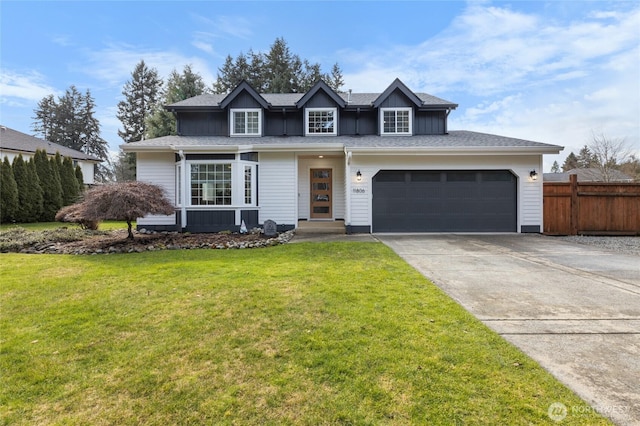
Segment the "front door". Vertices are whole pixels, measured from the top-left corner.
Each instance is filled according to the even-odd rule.
[[[311,169],[310,183],[311,185],[310,191],[311,197],[310,212],[311,210],[310,219],[332,218],[332,169]]]

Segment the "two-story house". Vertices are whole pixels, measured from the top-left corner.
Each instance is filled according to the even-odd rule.
[[[321,80],[306,93],[260,94],[244,81],[230,93],[200,95],[165,107],[177,117],[177,136],[168,136],[121,145],[124,151],[137,153],[137,179],[161,185],[176,205],[176,215],[150,216],[138,220],[138,228],[208,232],[238,229],[243,221],[248,228],[261,225],[268,219],[276,222],[280,231],[296,228],[302,220],[344,221],[345,232],[540,232],[542,228],[542,155],[559,153],[561,146],[468,131],[448,131],[447,119],[457,104],[423,93],[414,93],[397,78],[383,93],[337,93]]]

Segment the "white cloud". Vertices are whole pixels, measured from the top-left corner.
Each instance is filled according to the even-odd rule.
[[[11,105],[20,105],[24,100],[30,103],[39,101],[44,97],[50,94],[55,94],[58,92],[46,83],[43,75],[34,71],[30,71],[26,73],[21,73],[5,69],[0,70],[0,103]]]
[[[565,146],[566,150],[558,156],[545,156],[545,169],[549,169],[554,158],[561,164],[570,151],[576,152],[590,140],[593,131],[603,132],[612,137],[623,137],[640,153],[640,32],[640,7],[627,3],[633,9],[608,11],[604,7],[623,7],[619,4],[596,3],[602,10],[589,12],[582,16],[571,15],[571,21],[561,21],[557,14],[546,15],[546,10],[534,13],[517,12],[505,7],[488,6],[482,3],[471,3],[467,9],[439,34],[416,45],[397,45],[339,52],[340,62],[357,71],[345,73],[345,87],[373,91],[384,90],[397,76],[415,91],[425,91],[460,104],[459,108],[450,116],[450,128],[482,131]]]
[[[192,65],[193,70],[202,76],[206,84],[210,84],[215,79],[215,73],[211,71],[208,63],[202,58],[194,56],[186,56],[181,53],[173,51],[150,50],[126,44],[110,44],[103,49],[84,52],[87,59],[82,65],[76,65],[77,69],[94,78],[105,82],[109,85],[120,87],[131,78],[131,74],[139,60],[144,60],[148,67],[157,69],[161,78],[166,78],[174,70],[181,72],[185,65]]]

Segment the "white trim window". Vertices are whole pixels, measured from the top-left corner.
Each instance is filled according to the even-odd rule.
[[[230,114],[231,114],[230,121],[230,136],[261,136],[262,122],[262,110],[258,108],[250,108],[248,109],[231,109]]]
[[[402,107],[400,108],[380,108],[380,135],[412,135],[412,107]]]
[[[232,163],[190,163],[190,169],[191,201],[190,205],[194,206],[203,205],[232,205]]]
[[[333,136],[337,135],[337,108],[307,108],[305,111],[305,135],[312,136],[320,135],[327,136]]]

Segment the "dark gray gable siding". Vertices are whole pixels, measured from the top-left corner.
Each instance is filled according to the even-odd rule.
[[[229,136],[227,111],[222,110],[218,112],[194,112],[178,113],[178,134],[185,136]]]
[[[243,91],[231,101],[228,108],[261,108],[261,105],[257,102],[255,98],[245,91]]]
[[[306,102],[305,107],[308,108],[334,108],[338,106],[334,100],[325,92],[319,89],[313,97]]]
[[[418,111],[414,113],[414,125],[413,134],[418,135],[426,135],[445,134],[445,124],[446,116],[444,111]]]
[[[344,110],[340,112],[340,118],[339,122],[341,135],[373,135],[377,134],[377,111],[367,110],[361,110],[359,112],[356,110]]]
[[[400,90],[397,89],[391,93],[385,100],[380,103],[380,108],[388,108],[409,107],[413,107],[416,105],[412,101],[407,98]]]
[[[264,118],[264,126],[265,136],[303,136],[303,112],[300,110],[286,110],[285,115],[280,111],[265,111]]]

